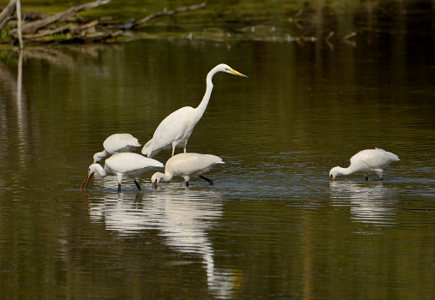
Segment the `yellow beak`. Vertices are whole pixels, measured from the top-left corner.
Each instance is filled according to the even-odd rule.
[[[81,185],[80,190],[82,191],[86,189],[87,189],[87,187],[90,181],[94,174],[95,173],[88,173],[87,177],[84,180]]]
[[[230,72],[235,75],[237,76],[249,78],[247,76],[233,69],[231,69]]]

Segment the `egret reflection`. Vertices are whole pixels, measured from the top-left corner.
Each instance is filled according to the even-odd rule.
[[[332,181],[330,184],[330,194],[332,203],[336,206],[343,206],[350,205],[350,213],[352,218],[360,222],[381,225],[391,225],[395,224],[395,202],[394,198],[395,192],[394,188],[384,186],[383,182],[379,181],[367,183],[363,182],[344,182]]]
[[[176,251],[187,254],[196,254],[201,257],[206,271],[208,290],[213,296],[219,299],[228,299],[232,297],[233,291],[238,284],[241,273],[230,269],[215,267],[214,249],[209,237],[208,233],[223,215],[222,195],[211,190],[203,191],[194,191],[182,189],[167,189],[161,192],[125,193],[104,193],[104,199],[90,203],[90,215],[91,221],[104,223],[107,230],[114,231],[123,236],[132,235],[145,230],[158,230],[166,245]]]

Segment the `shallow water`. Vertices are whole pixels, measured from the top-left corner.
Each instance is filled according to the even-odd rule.
[[[27,49],[22,55],[3,55],[0,65],[0,295],[5,298],[85,298],[174,299],[355,298],[366,299],[433,298],[435,231],[435,166],[434,161],[435,61],[430,48],[402,42],[399,47],[390,47],[381,40],[354,48],[342,43],[331,49],[321,44],[302,44],[247,42],[234,43],[147,41],[108,46],[83,46]],[[122,193],[116,193],[116,178],[95,178],[86,193],[78,191],[93,153],[100,150],[105,137],[114,132],[129,132],[146,143],[162,118],[181,106],[198,104],[205,89],[205,75],[215,64],[225,62],[250,77],[245,79],[223,74],[215,75],[213,95],[206,113],[195,129],[188,146],[188,151],[220,155],[226,163],[207,174],[216,184],[211,187],[201,179],[193,179],[188,190],[180,179],[161,184],[156,192],[150,182],[151,172],[141,179],[142,191],[138,193],[132,181],[124,180]],[[382,147],[397,154],[402,159],[384,172],[385,181],[354,175],[329,182],[328,170],[335,165],[347,166],[349,158],[360,149]],[[170,156],[168,150],[155,157],[163,162]]]

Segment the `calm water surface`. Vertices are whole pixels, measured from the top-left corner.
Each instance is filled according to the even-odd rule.
[[[435,295],[435,174],[435,57],[430,45],[416,45],[399,37],[388,40],[378,39],[355,48],[342,43],[332,49],[323,44],[298,44],[246,42],[234,44],[152,41],[106,46],[57,47],[27,49],[21,57],[15,53],[1,53],[0,70],[0,298],[13,298],[185,299],[433,299]],[[250,78],[244,79],[224,74],[215,76],[213,95],[206,113],[196,128],[189,142],[188,151],[220,155],[227,163],[214,169],[209,175],[216,183],[212,188],[200,179],[193,179],[187,190],[180,179],[161,184],[158,191],[151,190],[150,173],[140,179],[144,191],[136,192],[133,182],[125,180],[123,193],[116,193],[116,178],[95,178],[88,192],[82,193],[78,188],[85,175],[93,153],[100,150],[105,137],[114,132],[129,132],[146,143],[162,118],[181,106],[198,104],[205,90],[205,75],[215,65],[224,61]],[[385,180],[364,181],[362,176],[354,175],[329,183],[328,170],[335,165],[347,166],[349,158],[360,149],[381,147],[398,154],[401,159],[385,172]],[[155,157],[165,163],[170,153],[166,150]]]

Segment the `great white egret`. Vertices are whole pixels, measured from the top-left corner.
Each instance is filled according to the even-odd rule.
[[[157,154],[160,150],[172,147],[172,156],[174,155],[175,149],[178,145],[182,145],[184,148],[184,153],[186,153],[187,144],[194,128],[203,115],[207,107],[213,88],[213,84],[212,79],[215,74],[219,72],[224,72],[243,77],[248,77],[225,64],[219,64],[212,69],[206,76],[206,91],[199,105],[195,108],[188,106],[183,107],[173,112],[161,121],[154,133],[152,139],[146,143],[142,150],[142,154],[151,157]]]
[[[141,188],[137,181],[137,177],[145,173],[148,169],[155,168],[163,168],[164,166],[162,163],[154,159],[145,157],[136,153],[125,152],[121,153],[117,153],[106,159],[104,168],[99,164],[91,164],[88,170],[88,174],[81,186],[81,190],[86,189],[91,179],[95,173],[103,177],[110,175],[116,175],[118,182],[118,192],[121,192],[121,184],[124,176],[133,177],[136,186],[140,191]]]
[[[201,175],[208,172],[214,165],[219,164],[224,164],[224,161],[220,157],[213,155],[209,154],[189,153],[180,153],[173,156],[166,162],[165,169],[165,173],[157,172],[152,175],[151,180],[153,185],[156,190],[158,185],[161,180],[165,181],[169,181],[175,176],[179,176],[184,178],[187,188],[189,185],[190,177],[197,176],[207,181],[211,185],[213,185],[213,181]]]
[[[126,133],[116,133],[118,134],[113,134],[106,138],[103,143],[104,150],[100,152],[95,153],[93,156],[93,162],[96,163],[100,161],[106,157],[115,153],[133,151],[137,148],[141,146],[137,138],[130,134]]]
[[[350,158],[350,167],[344,168],[338,166],[331,169],[329,173],[330,180],[334,180],[338,175],[347,175],[358,172],[359,173],[364,173],[366,181],[368,180],[368,173],[372,172],[376,174],[379,178],[383,179],[382,175],[383,169],[387,167],[390,163],[401,160],[396,154],[384,150],[379,148],[373,149],[368,149],[360,151]]]

